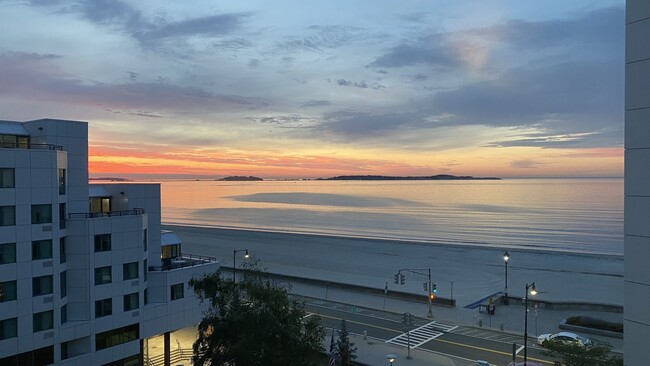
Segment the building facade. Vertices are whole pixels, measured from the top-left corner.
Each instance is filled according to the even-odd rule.
[[[45,119],[27,122],[0,121],[0,365],[136,365],[145,363],[148,338],[163,335],[168,344],[170,331],[193,325],[200,320],[202,310],[187,283],[192,278],[218,270],[218,261],[208,258],[195,258],[180,253],[180,240],[171,233],[161,233],[160,185],[156,184],[88,184],[88,125],[84,122]]]
[[[650,302],[650,271],[647,266],[650,255],[650,68],[650,3],[646,0],[627,0],[626,15],[625,138],[625,240],[624,248],[625,274],[624,323],[625,350],[624,361],[626,366],[647,365],[648,356],[647,351],[650,347],[650,312],[647,307]]]

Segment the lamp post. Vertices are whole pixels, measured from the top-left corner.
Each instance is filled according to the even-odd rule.
[[[395,360],[397,356],[393,354],[389,354],[386,356],[391,366],[393,365],[393,363]]]
[[[505,266],[505,280],[504,297],[503,301],[504,305],[508,305],[509,304],[508,293],[508,266],[509,256],[510,258],[508,251],[505,251],[503,255],[504,262]]]
[[[538,294],[536,289],[534,281],[530,286],[527,282],[525,287],[526,291],[525,296],[525,315],[524,338],[524,366],[528,365],[527,364],[527,334],[528,312],[528,294],[534,295]]]
[[[234,249],[233,252],[233,283],[236,283],[236,254],[239,252],[245,252],[244,257],[246,259],[248,259],[250,256],[248,250],[249,249],[244,249],[238,250]]]

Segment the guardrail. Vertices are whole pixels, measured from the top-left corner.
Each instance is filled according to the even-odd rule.
[[[63,151],[63,146],[56,145],[52,144],[45,144],[23,143],[14,143],[0,142],[0,148],[26,149],[35,149],[52,150]]]
[[[88,213],[69,213],[69,219],[90,218],[112,217],[119,216],[124,216],[141,215],[145,213],[144,209],[140,208],[134,208],[136,209],[117,211],[104,212]]]
[[[203,256],[199,255],[187,254],[183,254],[179,257],[175,258],[163,259],[163,265],[159,266],[149,266],[148,269],[150,272],[155,271],[165,271],[190,267],[211,263],[217,263],[220,261],[215,257]]]

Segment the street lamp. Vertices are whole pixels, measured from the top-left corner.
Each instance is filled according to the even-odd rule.
[[[508,251],[505,251],[503,255],[504,262],[505,266],[505,283],[504,294],[505,292],[504,298],[504,302],[503,300],[504,305],[508,305],[509,304],[508,293],[508,266],[509,256],[510,258]]]
[[[249,249],[244,249],[238,250],[234,249],[233,252],[233,283],[236,283],[236,254],[239,252],[245,252],[244,257],[246,259],[248,259],[250,256],[248,250]]]
[[[386,356],[388,360],[389,361],[391,366],[392,366],[394,361],[395,361],[396,357],[397,356],[393,354],[389,354]]]
[[[534,281],[530,286],[527,282],[525,287],[526,291],[525,296],[525,316],[524,339],[524,366],[528,365],[527,364],[527,334],[528,312],[528,297],[529,291],[532,296],[537,295],[537,291],[536,289]]]

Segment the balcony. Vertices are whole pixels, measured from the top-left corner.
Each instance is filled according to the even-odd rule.
[[[166,271],[210,264],[220,263],[218,259],[214,257],[202,256],[198,255],[186,254],[182,254],[181,256],[171,259],[171,258],[162,260],[163,264],[160,266],[149,266],[148,268],[149,272],[155,272]]]
[[[84,213],[69,213],[69,219],[81,219],[111,217],[127,216],[142,215],[146,212],[141,208],[134,208],[136,209],[117,211],[100,212]]]
[[[0,141],[0,148],[17,149],[32,149],[49,150],[64,151],[63,146],[56,145],[52,144],[38,144],[23,142],[4,142]]]

